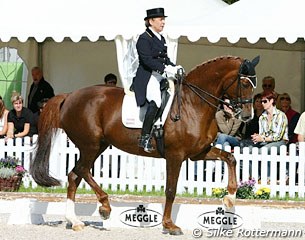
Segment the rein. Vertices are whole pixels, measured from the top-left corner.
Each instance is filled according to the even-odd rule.
[[[219,102],[231,108],[235,112],[234,117],[240,114],[242,110],[242,104],[252,103],[252,99],[245,99],[241,98],[241,84],[240,79],[248,79],[253,86],[253,84],[249,78],[250,77],[257,77],[255,76],[248,76],[241,73],[243,63],[242,65],[241,63],[237,78],[228,85],[224,90],[220,98],[215,96],[212,94],[204,90],[193,84],[189,83],[184,80],[185,76],[184,72],[182,68],[178,70],[177,75],[176,74],[178,84],[176,85],[176,89],[174,97],[174,101],[176,99],[177,104],[178,108],[178,113],[173,117],[171,113],[170,116],[171,120],[175,122],[181,119],[181,89],[182,85],[185,85],[202,100],[211,106],[218,109],[218,105],[215,104],[208,100],[205,96],[207,96],[218,101]],[[231,100],[230,103],[225,102],[222,98],[229,88],[233,85],[235,81],[238,81],[238,85],[236,91],[236,97],[235,99],[228,96]],[[174,104],[172,104],[170,112],[172,112],[172,108]]]
[[[178,114],[177,114],[173,117],[171,113],[172,113],[172,109],[174,104],[171,105],[170,113],[170,117],[173,122],[180,120],[181,116],[181,92],[182,84],[184,80],[185,75],[184,70],[183,68],[179,68],[176,75],[177,81],[177,83],[176,87],[173,102],[176,98],[178,109]]]

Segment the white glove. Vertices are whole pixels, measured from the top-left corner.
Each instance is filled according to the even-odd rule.
[[[176,66],[166,65],[164,71],[165,75],[166,73],[167,78],[171,78],[176,79],[176,76],[175,76],[177,72],[177,68]]]
[[[179,65],[177,66],[176,67],[176,71],[177,73],[179,69],[183,69],[182,70],[184,74],[185,72],[184,68],[180,65]]]

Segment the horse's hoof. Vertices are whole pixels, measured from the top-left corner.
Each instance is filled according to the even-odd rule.
[[[162,233],[164,234],[177,235],[175,236],[179,235],[183,235],[183,234],[182,230],[178,227],[174,228],[176,229],[169,229],[163,228],[163,229]]]
[[[223,202],[224,207],[225,205],[226,210],[228,210],[232,209],[235,203],[235,196],[233,195],[226,195],[225,197],[224,195]]]
[[[102,206],[99,208],[99,213],[102,219],[105,220],[109,219],[110,215],[110,211]]]
[[[84,229],[85,225],[84,223],[80,223],[78,224],[74,224],[72,227],[73,230],[76,231],[80,231]]]

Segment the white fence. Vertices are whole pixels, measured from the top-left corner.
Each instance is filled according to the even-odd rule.
[[[286,146],[282,146],[278,156],[276,148],[271,149],[271,154],[267,154],[267,149],[263,148],[260,155],[257,148],[253,148],[251,154],[248,148],[244,148],[242,154],[239,147],[235,147],[234,151],[234,155],[237,161],[237,180],[247,181],[251,175],[257,181],[260,177],[260,182],[256,184],[257,188],[261,186],[268,186],[271,190],[271,196],[277,196],[284,197],[286,196],[304,198],[305,188],[304,182],[305,164],[305,143],[300,143],[298,149],[295,144],[291,144],[288,150]],[[96,182],[102,186],[104,190],[110,189],[114,191],[120,190],[141,191],[163,190],[165,185],[166,172],[164,159],[151,158],[133,155],[127,153],[113,147],[110,147],[96,160],[93,168],[92,173]],[[220,161],[203,161],[193,162],[187,159],[182,166],[178,183],[177,193],[181,193],[186,192],[211,195],[213,188],[226,187],[228,180],[227,167]],[[61,180],[64,187],[67,182],[67,175],[72,169],[79,156],[79,151],[67,137],[65,133],[61,133],[56,136],[50,158],[50,173],[55,177]],[[34,154],[35,142],[38,136],[34,136],[32,144],[29,138],[10,140],[6,143],[4,139],[0,139],[0,159],[6,155],[15,156],[22,160],[23,166],[28,170],[29,166]],[[30,177],[24,179],[24,186],[37,186]],[[90,189],[89,185],[84,182],[79,186]],[[271,167],[270,176],[268,176],[268,165]],[[287,174],[289,178],[287,181]]]

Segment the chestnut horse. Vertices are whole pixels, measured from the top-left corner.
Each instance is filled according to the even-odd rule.
[[[235,197],[237,188],[236,173],[236,160],[232,154],[211,146],[217,135],[217,126],[215,120],[215,113],[223,95],[228,95],[232,100],[231,107],[243,121],[252,118],[253,113],[252,104],[253,89],[256,85],[255,67],[259,61],[259,56],[252,61],[230,56],[224,56],[205,62],[191,70],[185,77],[180,88],[180,101],[174,101],[172,111],[180,112],[181,120],[175,121],[168,117],[164,126],[165,155],[166,163],[166,200],[162,223],[165,232],[175,235],[182,234],[181,229],[173,223],[171,216],[172,208],[176,193],[177,182],[182,162],[187,159],[196,160],[222,160],[227,163],[229,176],[228,187],[228,194],[223,200],[226,207],[231,208],[235,202]],[[31,168],[31,175],[37,184],[48,187],[60,185],[60,182],[49,174],[49,158],[53,135],[60,127],[80,150],[80,157],[72,171],[68,175],[67,200],[66,219],[72,223],[73,230],[81,230],[85,225],[77,218],[74,210],[74,206],[76,190],[82,179],[86,181],[94,191],[100,204],[99,213],[103,219],[108,219],[111,209],[107,195],[94,180],[90,172],[95,160],[110,144],[128,153],[145,156],[160,158],[160,154],[156,151],[149,153],[144,152],[142,148],[138,147],[138,139],[141,129],[127,129],[122,123],[122,104],[125,91],[119,87],[101,85],[87,87],[68,94],[58,95],[49,100],[40,117],[39,124],[39,133],[36,152]],[[156,149],[156,142],[152,143]]]

